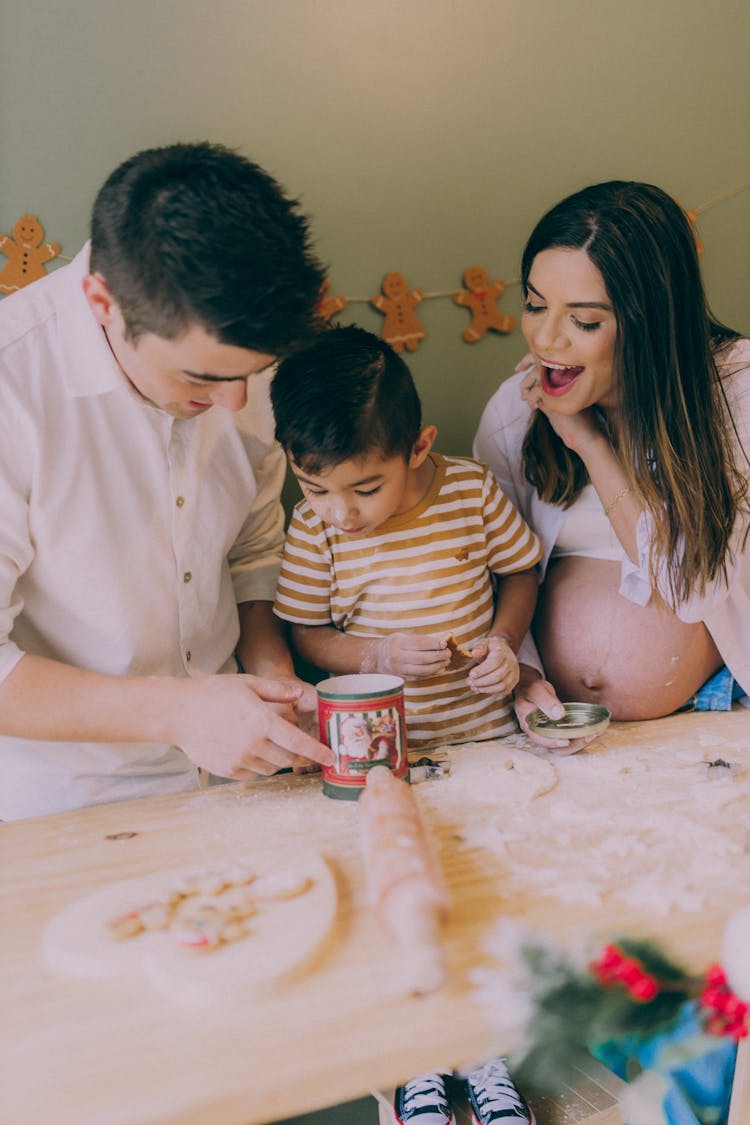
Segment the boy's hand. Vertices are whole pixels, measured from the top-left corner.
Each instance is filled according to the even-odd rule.
[[[275,712],[274,707],[280,704],[288,706],[306,702],[306,685],[292,680],[279,681],[247,675],[217,675],[175,681],[175,716],[169,737],[198,765],[219,776],[246,780],[273,773],[283,768],[299,768],[301,764],[334,764],[333,752],[294,724]]]
[[[479,663],[469,672],[469,683],[472,690],[481,693],[509,694],[519,681],[519,665],[515,654],[505,638],[497,636],[491,636],[487,639],[477,642],[472,649],[472,656]]]
[[[427,678],[445,670],[451,660],[451,654],[444,639],[436,636],[404,633],[396,633],[373,642],[372,657],[372,667],[362,667],[362,671],[375,671],[399,676],[405,679]]]

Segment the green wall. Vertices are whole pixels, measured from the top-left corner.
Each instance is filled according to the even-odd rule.
[[[334,293],[375,295],[387,270],[400,269],[412,285],[428,291],[454,290],[468,264],[484,264],[495,278],[514,278],[525,236],[543,209],[571,190],[604,178],[636,178],[658,183],[693,208],[750,178],[750,142],[748,138],[750,9],[745,0],[470,0],[125,0],[0,0],[0,229],[9,233],[21,212],[37,213],[68,256],[84,241],[92,197],[105,175],[131,152],[154,144],[208,138],[240,148],[271,170],[311,212],[320,253],[330,265]],[[440,429],[439,447],[448,452],[467,452],[482,405],[525,350],[519,332],[467,346],[460,337],[469,315],[443,298],[420,306],[428,338],[411,360],[427,415]],[[705,278],[717,315],[750,333],[750,191],[745,191],[701,216]],[[343,315],[379,332],[383,319],[366,305],[353,305]],[[511,288],[501,302],[503,310],[518,313],[518,288]]]

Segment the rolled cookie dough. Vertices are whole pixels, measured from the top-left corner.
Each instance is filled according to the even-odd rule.
[[[107,923],[117,916],[169,893],[195,872],[173,871],[117,882],[67,906],[49,921],[42,936],[44,958],[53,969],[71,976],[89,980],[110,978],[131,979],[143,973],[159,991],[185,1007],[201,1007],[241,1000],[262,993],[307,969],[333,930],[337,912],[337,885],[327,862],[317,853],[311,853],[281,867],[258,865],[257,879],[310,880],[303,892],[289,897],[264,899],[248,921],[246,937],[208,952],[192,952],[179,947],[169,930],[147,932],[119,941],[107,931]]]

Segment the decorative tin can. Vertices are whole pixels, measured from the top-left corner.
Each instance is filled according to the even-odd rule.
[[[400,677],[380,674],[351,674],[326,679],[317,685],[320,740],[330,747],[336,755],[335,765],[323,767],[323,792],[333,798],[356,800],[365,784],[368,770],[377,764],[387,764],[397,777],[404,778],[408,772],[408,763],[404,700],[404,683]]]

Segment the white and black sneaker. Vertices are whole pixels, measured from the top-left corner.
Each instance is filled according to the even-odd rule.
[[[409,1081],[396,1089],[394,1096],[394,1125],[457,1125],[447,1088],[448,1075],[437,1072],[422,1075]]]
[[[515,1086],[503,1061],[499,1059],[494,1059],[471,1072],[466,1079],[466,1090],[475,1125],[535,1125],[535,1116]]]

